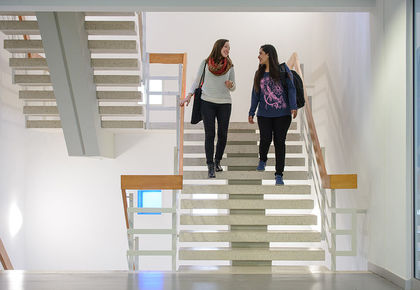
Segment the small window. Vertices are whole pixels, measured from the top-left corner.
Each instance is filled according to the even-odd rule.
[[[162,92],[163,88],[163,81],[161,80],[150,80],[149,83],[149,91],[152,92]],[[151,105],[155,104],[159,104],[160,106],[163,102],[163,98],[162,95],[158,95],[150,94],[149,96],[149,100]]]
[[[138,208],[162,208],[162,191],[160,190],[138,190]],[[162,214],[159,212],[155,212],[157,213],[137,213],[140,214],[149,214],[158,215]]]
[[[163,91],[163,81],[161,80],[150,80],[149,83],[149,92],[152,93],[152,94],[149,94],[149,104],[152,105],[162,105],[163,103],[163,96],[160,94],[153,94],[154,93],[158,93]],[[138,89],[142,94],[144,99],[140,102],[137,103],[139,104],[146,104],[146,99],[145,95],[144,86],[139,86]]]

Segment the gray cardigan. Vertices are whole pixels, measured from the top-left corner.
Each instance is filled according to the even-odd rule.
[[[201,98],[206,101],[214,103],[222,104],[227,103],[232,103],[230,92],[235,90],[236,87],[234,67],[232,66],[226,74],[219,76],[215,75],[209,71],[208,67],[206,65],[204,82],[202,88],[202,94]],[[195,89],[199,86],[200,79],[205,65],[205,60],[203,60],[200,65],[196,78],[190,89],[189,93],[193,94]],[[231,89],[228,89],[225,84],[226,80],[232,81],[234,85]]]

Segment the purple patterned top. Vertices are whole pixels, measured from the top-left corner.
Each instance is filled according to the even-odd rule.
[[[257,94],[253,87],[253,91],[252,89],[251,105],[249,112],[249,116],[254,116],[258,105],[257,116],[268,117],[279,117],[287,115],[291,115],[291,109],[297,109],[296,100],[296,89],[293,83],[293,76],[289,69],[286,65],[286,69],[289,77],[286,78],[287,90],[282,86],[281,82],[275,82],[270,76],[268,72],[265,72],[260,82],[260,90]]]

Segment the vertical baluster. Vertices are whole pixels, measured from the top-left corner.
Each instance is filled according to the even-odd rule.
[[[132,230],[134,229],[134,214],[133,212],[129,212],[128,215],[129,225],[129,229]],[[135,246],[134,241],[134,234],[129,234],[128,236],[129,244],[129,248],[130,250],[134,250]],[[135,270],[135,263],[134,256],[131,255],[129,258],[129,269],[131,270]],[[133,193],[130,193],[129,196],[129,208],[133,208],[134,206],[134,200]]]
[[[331,262],[331,269],[332,271],[336,271],[336,232],[335,234],[336,228],[336,211],[332,212],[331,213]],[[331,189],[331,207],[334,211],[336,209],[336,196],[335,189]]]

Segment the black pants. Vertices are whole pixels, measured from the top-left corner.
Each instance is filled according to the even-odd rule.
[[[205,133],[205,144],[206,160],[207,164],[213,164],[214,147],[215,131],[215,121],[217,118],[217,137],[216,154],[214,158],[217,160],[221,160],[226,146],[227,140],[228,129],[231,112],[231,104],[218,104],[202,100],[201,108],[201,112],[203,120]]]
[[[276,175],[280,175],[283,176],[283,174],[285,163],[286,146],[285,144],[287,133],[291,123],[291,114],[286,116],[270,118],[268,117],[258,117],[258,124],[260,132],[260,141],[259,150],[260,160],[267,162],[267,156],[274,135],[274,140],[276,163]]]

